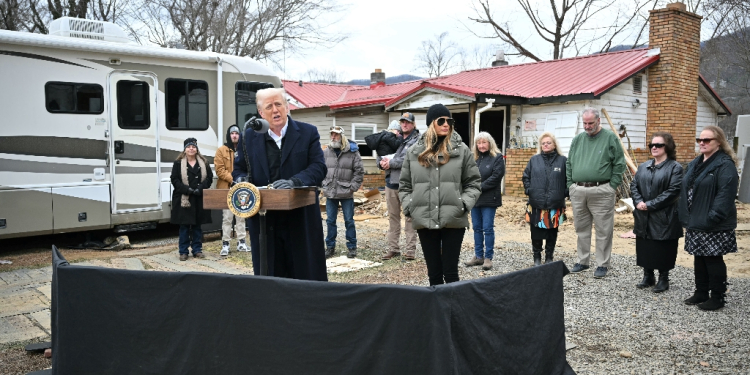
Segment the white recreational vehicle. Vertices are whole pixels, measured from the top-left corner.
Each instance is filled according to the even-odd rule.
[[[271,70],[252,59],[214,53],[141,46],[130,42],[119,27],[111,23],[71,18],[61,18],[51,22],[49,35],[44,35],[0,30],[0,239],[45,234],[112,228],[123,231],[152,227],[169,219],[172,186],[169,179],[172,163],[183,149],[183,139],[196,137],[201,152],[211,163],[217,148],[225,142],[225,130],[232,124],[242,124],[251,116],[256,115],[255,91],[268,87],[281,87],[281,81]]]

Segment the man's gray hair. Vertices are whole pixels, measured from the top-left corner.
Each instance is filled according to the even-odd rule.
[[[598,110],[592,107],[585,107],[582,113],[582,116],[588,113],[590,113],[594,115],[595,117],[595,119],[600,119],[600,114]]]
[[[262,108],[265,100],[272,97],[279,95],[283,98],[285,105],[289,106],[286,101],[286,91],[282,88],[268,88],[257,91],[256,96],[256,104],[258,108]]]

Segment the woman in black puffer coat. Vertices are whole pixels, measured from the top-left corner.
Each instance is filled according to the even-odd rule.
[[[545,264],[552,261],[557,238],[559,225],[564,221],[565,207],[565,199],[568,194],[566,186],[566,162],[567,158],[559,153],[556,140],[552,133],[546,132],[539,137],[539,153],[530,158],[522,177],[525,193],[529,198],[526,213],[530,227],[534,261],[535,266],[541,264],[541,253],[543,246],[543,241],[546,240],[545,248]]]
[[[737,212],[735,201],[738,188],[738,172],[736,167],[737,157],[728,142],[722,129],[716,126],[706,126],[698,139],[701,154],[688,164],[682,184],[678,206],[680,222],[685,229],[685,251],[694,256],[695,285],[696,289],[694,295],[683,302],[689,305],[695,305],[704,310],[717,310],[725,305],[727,271],[723,256],[738,251],[735,232],[737,221]]]
[[[641,289],[655,285],[654,269],[659,269],[659,281],[651,291],[659,293],[669,289],[668,272],[674,268],[677,256],[678,240],[684,234],[678,218],[677,203],[681,187],[683,172],[682,167],[676,160],[676,146],[672,136],[666,132],[655,132],[649,145],[653,159],[643,163],[639,166],[630,186],[632,199],[636,209],[633,213],[634,217],[634,233],[636,237],[636,264],[644,268],[644,279],[636,286]]]
[[[473,152],[481,177],[481,194],[471,211],[471,215],[474,234],[475,248],[475,256],[464,265],[469,266],[477,266],[482,265],[483,270],[490,270],[492,266],[492,261],[494,254],[494,244],[495,240],[494,227],[494,220],[497,207],[502,206],[501,184],[505,171],[505,165],[503,157],[492,136],[486,132],[479,132],[475,138]]]
[[[203,210],[203,190],[211,188],[213,180],[213,174],[210,165],[204,156],[199,153],[196,138],[189,138],[184,141],[184,150],[174,163],[170,177],[173,187],[171,214],[170,223],[180,225],[179,234],[179,252],[181,261],[186,261],[188,257],[188,247],[192,248],[193,256],[197,258],[205,258],[202,249],[202,231],[201,224],[211,223],[210,210]]]

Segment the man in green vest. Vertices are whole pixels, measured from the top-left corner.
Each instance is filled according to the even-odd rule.
[[[585,132],[577,135],[572,141],[566,164],[567,184],[574,214],[574,224],[577,235],[577,252],[578,260],[571,270],[572,273],[578,273],[590,268],[591,233],[592,223],[596,224],[596,268],[594,278],[602,278],[606,276],[609,266],[612,247],[616,190],[622,182],[622,175],[626,166],[623,150],[618,135],[601,127],[599,111],[593,108],[586,107],[582,115],[583,125]]]

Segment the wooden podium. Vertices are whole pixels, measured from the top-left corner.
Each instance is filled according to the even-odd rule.
[[[266,215],[267,211],[280,211],[291,210],[310,205],[315,204],[318,192],[316,187],[303,187],[305,188],[283,189],[259,189],[260,195],[260,209],[257,214],[260,215],[259,248],[260,275],[268,275],[267,266],[267,248]],[[203,208],[212,210],[217,209],[228,209],[227,202],[227,195],[230,189],[208,189],[203,191]]]

